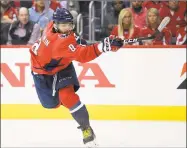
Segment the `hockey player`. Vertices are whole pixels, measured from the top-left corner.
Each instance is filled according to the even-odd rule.
[[[62,105],[67,108],[68,108],[72,116],[77,122],[79,124],[83,134],[83,143],[91,147],[95,147],[95,135],[93,130],[90,125],[89,119],[89,115],[85,105],[80,101],[79,96],[75,93],[79,88],[79,84],[76,73],[74,67],[72,63],[73,60],[84,63],[84,62],[88,62],[96,58],[105,52],[116,51],[123,46],[123,42],[119,39],[106,37],[103,41],[92,45],[81,45],[81,39],[72,31],[74,27],[73,18],[69,11],[64,8],[58,8],[53,15],[53,22],[50,22],[44,31],[43,36],[34,44],[30,50],[31,58],[31,68],[37,94],[40,101],[43,107],[48,109],[52,108],[56,108]]]

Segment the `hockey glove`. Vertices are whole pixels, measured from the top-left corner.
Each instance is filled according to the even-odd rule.
[[[115,52],[115,51],[119,50],[119,47],[120,49],[123,45],[123,40],[119,38],[111,36],[109,37],[104,38],[104,40],[100,43],[98,44],[98,48],[100,52],[106,52],[111,51]]]

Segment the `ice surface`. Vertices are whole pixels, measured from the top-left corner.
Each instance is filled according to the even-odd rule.
[[[186,147],[186,122],[170,122],[136,121],[94,121],[96,120],[90,122],[96,134],[98,143],[99,143],[100,147]],[[71,120],[1,120],[1,141],[2,147],[85,147],[82,143],[82,135],[81,131],[77,129],[77,125],[75,121]]]

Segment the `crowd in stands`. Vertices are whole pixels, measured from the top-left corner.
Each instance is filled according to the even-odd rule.
[[[134,0],[126,1],[114,0],[107,2],[107,12],[103,22],[104,22],[100,32],[104,37],[112,35],[118,36],[124,39],[127,39],[141,37],[146,37],[150,36],[154,34],[161,21],[164,17],[169,16],[170,18],[170,23],[165,27],[160,35],[156,38],[152,40],[142,41],[144,42],[134,44],[145,45],[181,45],[186,44],[186,26],[187,20],[186,16],[187,12],[186,8],[187,4],[186,1],[171,0],[169,1],[150,1],[146,0],[144,1]],[[53,12],[59,7],[66,8],[70,11],[74,18],[74,23],[77,24],[76,20],[79,13],[84,14],[88,13],[89,1],[75,1],[67,0],[69,1],[55,0],[36,0],[26,1],[16,0],[12,1],[8,0],[1,0],[0,3],[1,10],[0,14],[1,18],[1,33],[0,31],[1,39],[0,45],[31,45],[42,36],[43,31],[46,26],[52,19]]]

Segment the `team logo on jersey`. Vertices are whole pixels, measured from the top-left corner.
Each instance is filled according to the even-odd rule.
[[[178,16],[176,20],[178,21],[181,20],[179,16]]]
[[[179,28],[180,26],[181,25],[176,25],[176,28]]]
[[[68,46],[69,48],[72,52],[75,52],[76,49],[74,45],[72,44],[71,44]]]

